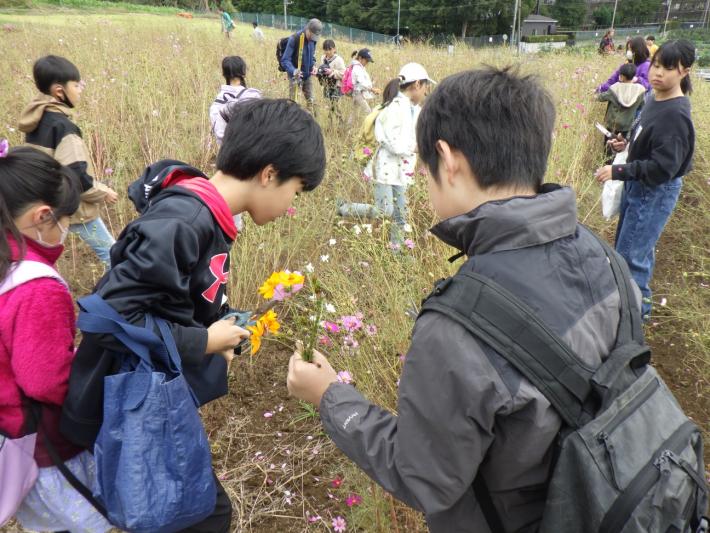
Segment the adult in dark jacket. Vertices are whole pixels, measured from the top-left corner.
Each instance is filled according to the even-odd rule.
[[[292,100],[296,100],[298,88],[300,88],[310,111],[315,114],[313,78],[317,73],[315,51],[316,44],[322,32],[323,26],[321,21],[314,18],[307,23],[303,30],[295,33],[289,38],[281,60],[281,66],[287,72],[289,79],[289,96]],[[298,64],[299,58],[298,50],[301,50],[301,62],[300,69]]]
[[[445,533],[491,531],[471,486],[479,473],[507,532],[535,531],[542,518],[555,444],[562,421],[543,394],[501,356],[451,318],[432,311],[417,319],[400,382],[397,416],[369,402],[354,387],[339,382],[326,358],[316,353],[317,366],[303,361],[297,352],[291,359],[287,385],[293,395],[318,405],[325,430],[343,452],[387,491],[424,514],[431,531]],[[597,239],[577,223],[575,194],[570,188],[542,184],[552,139],[555,112],[552,100],[536,80],[503,70],[490,68],[460,73],[443,80],[428,99],[420,115],[417,130],[419,154],[429,169],[429,197],[436,213],[443,220],[431,232],[470,258],[461,268],[490,277],[531,307],[551,330],[565,340],[584,363],[594,369],[607,357],[616,339],[620,305],[619,294],[608,260]]]

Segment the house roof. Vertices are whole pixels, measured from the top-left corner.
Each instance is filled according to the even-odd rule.
[[[535,14],[531,14],[524,19],[523,23],[528,23],[526,22],[535,23],[533,22],[540,23],[555,23],[559,21],[545,16]]]

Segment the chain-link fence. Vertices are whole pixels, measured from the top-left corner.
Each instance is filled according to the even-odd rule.
[[[354,42],[370,44],[379,44],[392,43],[395,37],[379,33],[323,22],[323,36],[337,40],[348,40]],[[283,15],[243,12],[239,12],[233,15],[241,22],[250,23],[256,21],[259,25],[272,27],[286,30],[293,32],[300,30],[305,26],[309,19],[295,16],[289,16],[285,19]]]

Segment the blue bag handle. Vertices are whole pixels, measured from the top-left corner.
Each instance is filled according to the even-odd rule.
[[[151,357],[151,353],[157,355],[166,368],[175,375],[183,374],[180,356],[170,328],[165,320],[146,313],[144,327],[135,326],[129,323],[112,307],[97,294],[92,294],[77,301],[81,309],[77,323],[80,330],[91,333],[106,334],[112,334],[140,359],[139,369],[145,372],[154,372],[154,367]],[[143,402],[144,396],[133,400],[133,407],[137,407]],[[156,322],[161,333],[162,339],[153,333]],[[195,405],[200,405],[192,389],[188,386]],[[145,393],[147,394],[150,380],[147,380]]]

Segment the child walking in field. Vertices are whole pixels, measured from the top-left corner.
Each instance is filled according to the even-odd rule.
[[[341,96],[341,81],[345,73],[346,67],[343,58],[337,54],[335,43],[332,39],[326,39],[323,44],[324,54],[321,59],[321,64],[318,69],[317,76],[323,87],[323,94],[329,105],[330,110],[329,117],[331,120],[336,119],[341,120],[342,114],[338,106]]]
[[[225,82],[210,107],[209,114],[212,130],[218,147],[221,147],[227,125],[229,121],[232,107],[240,103],[255,99],[261,99],[261,91],[246,86],[246,77],[247,65],[240,56],[228,56],[222,60],[222,71]],[[234,221],[239,232],[243,230],[242,214],[234,215]]]
[[[629,150],[625,165],[607,165],[598,169],[596,173],[597,180],[601,183],[611,179],[625,181],[616,236],[616,250],[624,257],[643,296],[642,313],[645,319],[649,319],[652,308],[652,293],[650,286],[655,260],[655,249],[662,232],[674,209],[679,197],[685,175],[691,170],[695,143],[695,133],[688,96],[692,90],[689,73],[695,59],[695,46],[685,39],[665,42],[654,55],[649,72],[649,79],[654,92],[644,108],[628,139],[620,137],[610,142],[615,151]]]
[[[375,122],[375,136],[379,144],[373,160],[375,205],[368,204],[346,203],[338,206],[338,212],[341,216],[354,217],[375,217],[382,216],[393,219],[390,234],[390,246],[397,251],[403,243],[403,232],[408,230],[407,217],[407,189],[413,182],[416,164],[416,125],[420,110],[430,84],[435,83],[429,77],[424,67],[416,63],[410,63],[402,67],[399,76],[399,92],[389,105],[382,110]]]
[[[38,435],[33,456],[39,468],[37,480],[16,511],[16,517],[24,529],[38,531],[70,531],[74,533],[91,533],[108,531],[111,527],[89,502],[70,485],[50,456],[50,447],[69,470],[91,491],[95,484],[95,468],[93,457],[88,451],[69,442],[59,431],[61,408],[66,396],[71,363],[74,357],[75,320],[73,302],[66,283],[56,270],[56,262],[64,250],[63,243],[68,231],[69,220],[80,204],[81,186],[74,173],[46,154],[29,147],[14,148],[7,152],[0,141],[0,432],[11,438],[21,437],[35,422],[34,413],[39,413]],[[21,492],[22,487],[7,485],[12,482],[4,476],[0,490],[6,496]]]
[[[115,241],[100,216],[100,210],[103,205],[116,203],[118,197],[115,191],[95,179],[95,172],[80,130],[72,121],[73,109],[79,104],[83,88],[79,71],[74,64],[62,57],[50,55],[36,61],[33,70],[35,84],[40,93],[23,111],[19,123],[19,129],[26,134],[25,143],[48,153],[78,175],[82,188],[81,203],[76,213],[71,217],[69,231],[76,234],[89,244],[106,268],[110,268],[110,249]]]
[[[225,35],[227,39],[231,39],[231,33],[234,29],[235,25],[230,15],[227,11],[222,8],[219,8],[218,11],[220,14],[220,18],[222,31]]]
[[[352,59],[350,67],[351,71],[351,75],[353,107],[353,113],[351,116],[351,124],[354,116],[363,116],[369,114],[371,110],[369,101],[373,99],[375,94],[379,94],[377,90],[373,88],[373,83],[366,69],[367,65],[374,62],[374,60],[369,49],[364,48],[358,51],[354,51],[352,55]]]
[[[225,313],[226,289],[231,273],[230,250],[237,236],[233,216],[247,211],[256,225],[264,225],[285,214],[297,194],[317,188],[324,176],[325,148],[320,128],[312,116],[293,101],[262,99],[239,104],[233,109],[216,162],[217,172],[210,178],[198,170],[178,161],[160,161],[148,167],[141,178],[129,187],[129,195],[141,215],[125,228],[112,251],[113,269],[100,280],[95,292],[128,322],[141,326],[147,313],[168,321],[183,367],[183,375],[201,405],[227,394],[227,370],[235,348],[250,334],[234,324],[234,318],[220,320]],[[63,432],[88,445],[92,445],[102,424],[104,377],[117,371],[127,351],[113,335],[84,333],[69,384],[74,400],[64,407]],[[230,532],[231,502],[216,479],[217,501],[213,514],[185,531]],[[150,457],[136,457],[134,467],[150,471]]]

